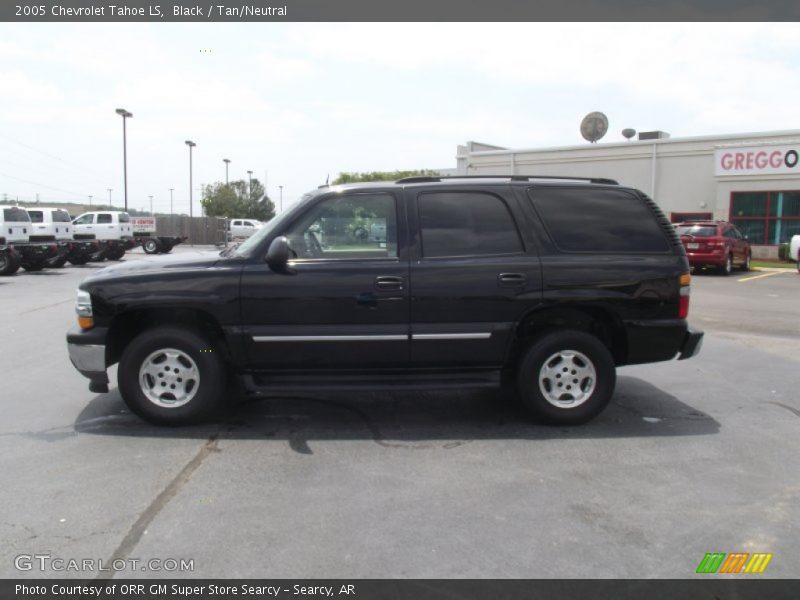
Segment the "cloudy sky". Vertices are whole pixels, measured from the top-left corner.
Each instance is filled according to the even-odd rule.
[[[231,158],[230,179],[245,178],[247,169],[263,181],[266,173],[269,194],[278,203],[278,185],[284,186],[284,206],[340,171],[357,171],[455,167],[456,145],[471,139],[516,148],[580,144],[579,123],[584,114],[598,109],[609,115],[610,127],[604,142],[620,142],[622,128],[667,130],[674,137],[800,128],[800,25],[796,24],[247,24],[0,24],[0,196],[49,202],[108,198],[109,187],[115,204],[122,201],[122,123],[114,108],[124,107],[135,115],[128,123],[129,204],[135,208],[147,208],[152,194],[156,210],[169,210],[169,188],[174,188],[175,208],[188,213],[188,150],[183,140],[195,140],[195,186],[225,179],[222,158]]]

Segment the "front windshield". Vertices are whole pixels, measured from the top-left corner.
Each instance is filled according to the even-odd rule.
[[[255,231],[256,232],[243,242],[223,251],[222,255],[243,256],[249,256],[254,249],[257,248],[262,241],[285,224],[288,219],[294,214],[296,210],[317,194],[310,192],[303,196],[299,202],[290,209],[272,218]]]

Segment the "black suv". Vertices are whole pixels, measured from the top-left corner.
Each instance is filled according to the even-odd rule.
[[[683,245],[657,205],[642,193],[605,179],[498,176],[490,177],[415,177],[392,182],[320,187],[239,246],[201,256],[138,261],[103,269],[80,284],[77,302],[79,326],[67,334],[70,359],[96,392],[108,392],[107,367],[119,361],[118,386],[130,409],[149,421],[171,425],[210,418],[243,393],[255,396],[298,390],[382,389],[497,386],[510,374],[522,403],[542,422],[574,424],[590,420],[608,404],[615,386],[615,366],[691,357],[699,351],[703,334],[688,327],[689,267]]]

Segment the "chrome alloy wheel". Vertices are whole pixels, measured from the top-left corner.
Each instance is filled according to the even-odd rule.
[[[200,374],[196,364],[185,352],[172,348],[164,348],[151,353],[142,363],[139,373],[139,382],[142,393],[151,403],[164,408],[177,408],[190,402],[195,396],[199,388],[200,380]]]
[[[539,387],[542,394],[549,403],[559,408],[575,408],[587,401],[595,390],[597,379],[595,367],[586,355],[574,350],[562,350],[549,357],[543,364],[539,373]]]

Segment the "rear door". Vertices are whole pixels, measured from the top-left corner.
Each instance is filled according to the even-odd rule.
[[[527,310],[538,304],[541,292],[541,276],[538,258],[526,250],[518,221],[520,217],[511,187],[479,187],[444,190],[440,188],[411,188],[407,191],[410,224],[417,233],[414,240],[411,271],[411,365],[421,367],[496,367],[503,363],[515,325]]]

